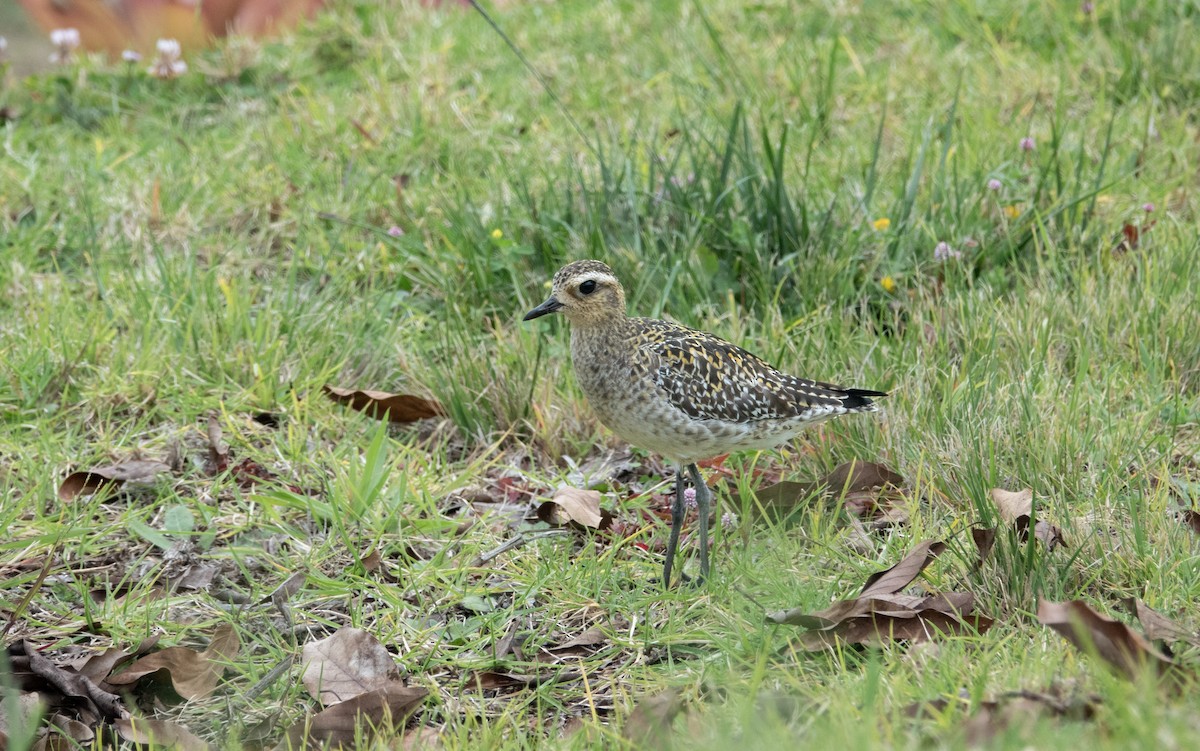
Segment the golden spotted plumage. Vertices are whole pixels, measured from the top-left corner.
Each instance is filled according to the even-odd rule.
[[[624,290],[609,267],[600,261],[588,260],[571,263],[555,273],[551,297],[526,315],[526,320],[557,311],[565,314],[571,325],[571,349],[576,375],[583,392],[602,423],[630,443],[670,458],[688,471],[696,487],[701,516],[701,576],[707,575],[707,519],[709,495],[694,462],[741,449],[770,448],[789,439],[810,424],[842,414],[878,410],[871,398],[887,395],[882,392],[849,388],[800,378],[781,372],[748,351],[712,335],[667,321],[626,317]],[[683,514],[681,481],[673,511],[672,537],[664,570],[664,582],[669,585],[672,559]]]

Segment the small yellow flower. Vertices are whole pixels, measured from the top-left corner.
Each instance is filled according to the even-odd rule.
[[[896,283],[892,276],[886,274],[880,281],[881,285],[886,292],[891,293],[895,291],[896,287]]]
[[[872,225],[876,231],[886,231],[890,226],[890,219],[886,217],[882,217],[873,221]]]
[[[1015,219],[1019,217],[1021,213],[1020,208],[1016,205],[1009,205],[1004,207],[1004,211],[1007,217],[1011,219]]]
[[[501,229],[497,228],[491,232],[491,238],[494,240],[499,240],[503,238],[503,233]]]

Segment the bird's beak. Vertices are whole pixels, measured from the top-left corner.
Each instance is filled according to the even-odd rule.
[[[564,306],[553,295],[544,302],[528,312],[524,317],[522,321],[528,321],[557,311]]]

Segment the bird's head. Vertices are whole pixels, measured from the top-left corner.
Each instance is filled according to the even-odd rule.
[[[625,317],[625,299],[624,290],[610,268],[602,262],[593,260],[575,261],[565,266],[556,273],[553,279],[551,295],[548,299],[525,315],[523,320],[527,321],[555,312],[562,312],[574,326],[595,325]]]

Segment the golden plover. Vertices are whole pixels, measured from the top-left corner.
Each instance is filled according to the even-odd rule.
[[[551,296],[523,317],[526,321],[559,311],[570,321],[572,358],[578,382],[599,420],[624,440],[661,455],[677,464],[675,497],[672,506],[672,523],[662,579],[668,589],[685,509],[682,474],[686,471],[696,491],[700,540],[700,581],[709,575],[708,533],[712,497],[695,462],[737,450],[771,448],[791,438],[808,425],[843,414],[878,410],[871,397],[887,396],[884,392],[849,388],[798,378],[781,372],[751,353],[717,337],[667,321],[627,317],[624,290],[610,268],[600,261],[582,260],[563,267],[554,275]]]

